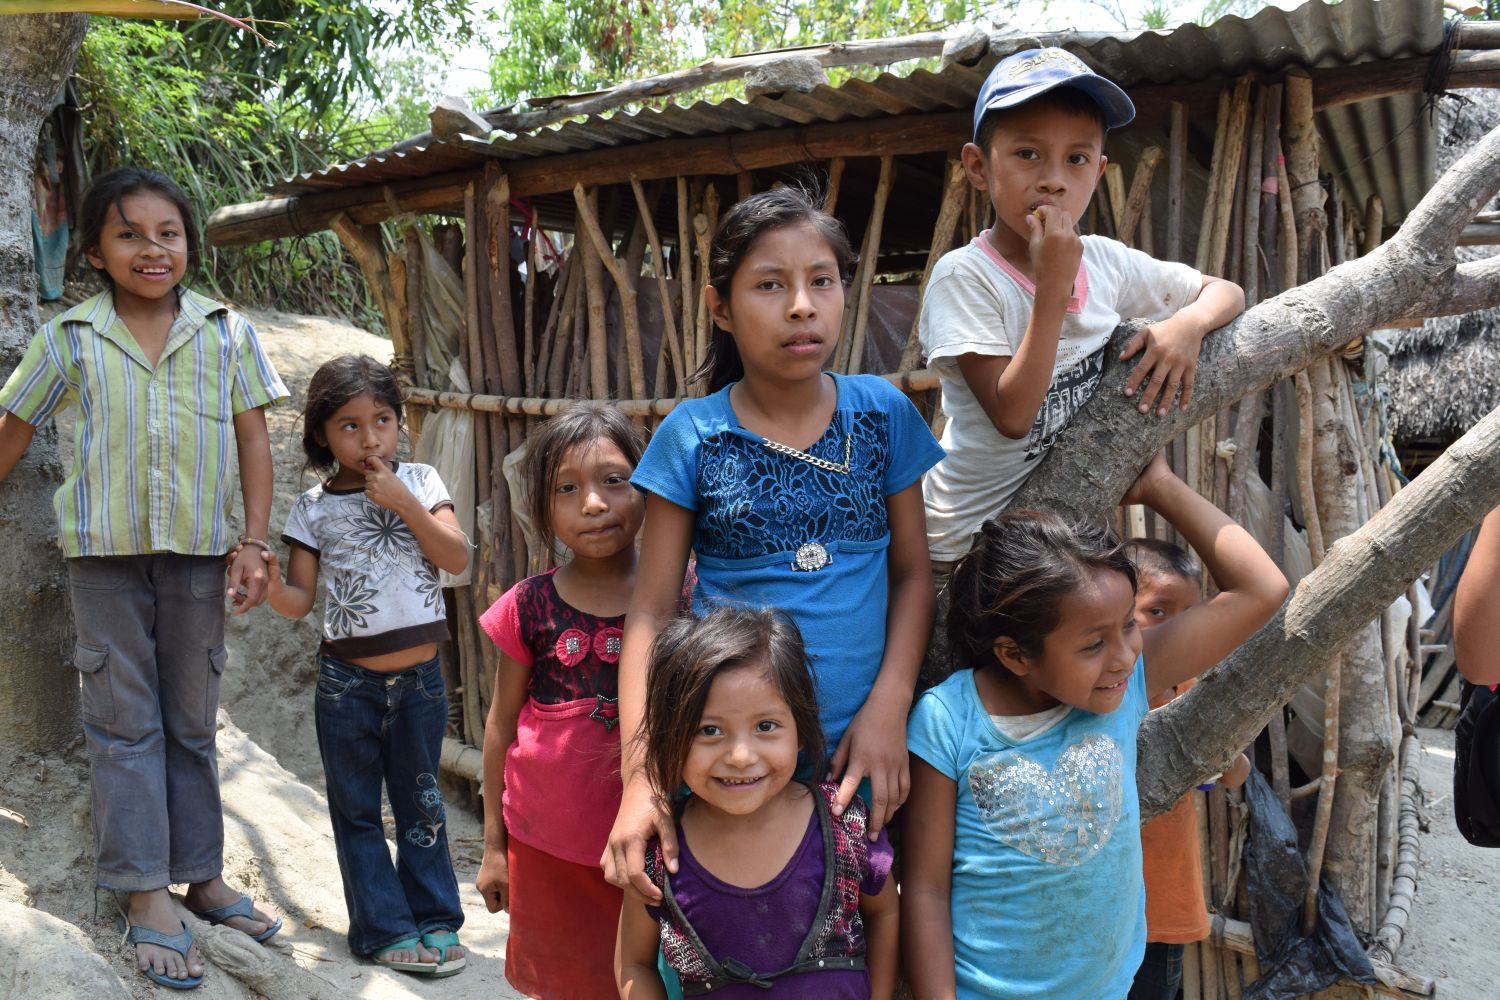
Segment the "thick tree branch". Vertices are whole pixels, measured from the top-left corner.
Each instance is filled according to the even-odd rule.
[[[1178,701],[1147,718],[1140,731],[1138,777],[1143,818],[1170,807],[1185,791],[1226,765],[1238,749],[1248,744],[1305,679],[1326,663],[1329,656],[1405,591],[1412,581],[1500,501],[1500,411],[1498,407],[1466,434],[1356,532],[1336,542],[1316,571],[1304,578],[1278,615]]]
[[[1458,264],[1448,295],[1432,309],[1422,314],[1428,316],[1457,315],[1491,307],[1500,299],[1500,255],[1483,259]]]

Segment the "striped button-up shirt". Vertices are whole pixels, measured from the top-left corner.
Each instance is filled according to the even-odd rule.
[[[0,392],[0,408],[33,425],[76,403],[74,464],[54,498],[61,548],[67,557],[147,554],[155,551],[217,556],[228,550],[235,540],[229,523],[235,455],[234,414],[283,401],[289,394],[259,344],[252,326],[239,314],[204,296],[182,289],[179,312],[154,367],[114,310],[108,290],[61,314],[40,330]]]

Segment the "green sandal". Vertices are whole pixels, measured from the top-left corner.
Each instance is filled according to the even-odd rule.
[[[452,931],[433,931],[425,933],[420,937],[422,945],[438,951],[440,955],[437,970],[432,974],[436,977],[444,977],[456,974],[466,968],[466,956],[447,961],[447,950],[451,947],[462,947],[457,933]]]
[[[418,974],[433,975],[438,974],[439,964],[430,962],[410,961],[397,961],[383,957],[393,952],[405,950],[416,951],[421,941],[416,937],[411,937],[393,943],[376,951],[369,957],[378,965],[395,970]]]

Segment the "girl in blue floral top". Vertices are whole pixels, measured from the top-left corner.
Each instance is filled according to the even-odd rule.
[[[272,562],[270,604],[285,617],[303,618],[313,607],[320,565],[328,576],[315,715],[336,846],[350,919],[350,949],[392,969],[444,976],[462,970],[466,958],[455,933],[464,920],[444,833],[445,815],[436,775],[448,707],[435,644],[449,635],[437,570],[459,573],[468,565],[469,544],[458,525],[445,487],[431,466],[395,461],[403,401],[393,371],[367,357],[341,356],[322,364],[309,383],[302,441],[310,466],[332,475],[297,499],[282,537],[291,549],[284,583]],[[382,785],[388,791],[395,822],[399,864],[391,864],[381,818]]]
[[[863,783],[869,807],[869,835],[873,840],[908,793],[908,762],[901,736],[931,624],[934,600],[919,479],[943,454],[916,408],[885,378],[824,372],[839,335],[852,252],[843,228],[800,188],[784,187],[756,194],[728,210],[713,239],[705,301],[716,327],[699,379],[706,377],[711,395],[681,402],[656,431],[631,481],[648,496],[637,584],[625,624],[619,683],[625,785],[622,806],[603,859],[607,877],[657,900],[659,893],[644,873],[644,844],[658,834],[668,870],[676,871],[675,825],[643,781],[632,743],[643,709],[648,648],[674,609],[690,549],[696,554],[695,614],[726,604],[783,608],[801,629],[813,669],[834,779],[841,781],[833,812],[840,814]]]

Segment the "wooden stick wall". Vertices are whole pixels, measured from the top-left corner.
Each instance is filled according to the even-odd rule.
[[[573,186],[571,235],[538,229],[536,207],[512,201],[504,171],[494,165],[464,192],[468,336],[461,350],[473,393],[436,392],[416,360],[412,404],[473,409],[477,416],[476,496],[483,505],[475,582],[456,591],[458,737],[478,747],[494,668],[493,648],[472,626],[478,614],[513,580],[550,564],[513,519],[503,459],[524,445],[529,428],[573,397],[610,398],[649,428],[679,399],[703,391],[689,376],[705,360],[712,324],[705,302],[710,235],[727,204],[771,180],[746,172],[725,176],[681,176],[644,183],[628,174],[603,187]],[[1098,186],[1091,226],[1153,253],[1238,281],[1252,303],[1276,294],[1336,261],[1374,248],[1382,222],[1378,204],[1343,208],[1337,183],[1319,176],[1305,81],[1264,83],[1247,76],[1222,86],[1216,119],[1194,126],[1184,104],[1171,107],[1166,132],[1135,156],[1129,185],[1120,171]],[[1301,533],[1315,565],[1335,538],[1324,536],[1328,483],[1347,480],[1345,499],[1363,521],[1399,487],[1381,457],[1385,430],[1363,376],[1361,344],[1347,354],[1229,408],[1173,441],[1167,456],[1177,474],[1233,517],[1248,523],[1262,484],[1269,489],[1275,514],[1262,540],[1280,561],[1290,532]],[[1343,657],[1334,658],[1322,679],[1325,756],[1320,769],[1305,773],[1289,753],[1286,718],[1278,714],[1252,751],[1286,808],[1313,828],[1312,868],[1334,861],[1346,905],[1388,966],[1396,955],[1415,883],[1414,713],[1421,686],[1419,628],[1384,620],[1377,645],[1388,680],[1381,710],[1393,757],[1368,808],[1379,829],[1360,877],[1351,877],[1348,848],[1331,819],[1343,796],[1366,794],[1341,778],[1341,733],[1347,731]],[[861,261],[849,287],[834,368],[851,373],[871,368],[870,319],[880,277],[890,271],[891,209],[923,196],[932,200],[932,232],[904,279],[922,295],[938,257],[985,229],[990,211],[954,159],[924,182],[901,157],[826,160],[826,205],[838,215],[863,219]],[[1196,794],[1207,906],[1228,921],[1248,920],[1240,853],[1248,824],[1242,793],[1217,789]],[[1209,941],[1188,947],[1184,984],[1186,1000],[1237,1000],[1259,973],[1252,949]],[[898,384],[919,398],[939,426],[934,377],[919,369],[915,318],[899,344]],[[1212,144],[1205,195],[1197,201],[1188,132]],[[1121,523],[1134,535],[1173,536],[1164,521],[1134,510]],[[1357,475],[1344,476],[1327,427],[1337,427],[1358,458]],[[422,294],[421,275],[406,270],[398,297],[387,274],[380,302]],[[1423,995],[1424,981],[1408,975],[1396,995]],[[410,352],[421,331],[397,321],[412,343],[397,343],[398,354]],[[1336,212],[1307,197],[1328,192]],[[359,259],[370,275],[368,239]]]

